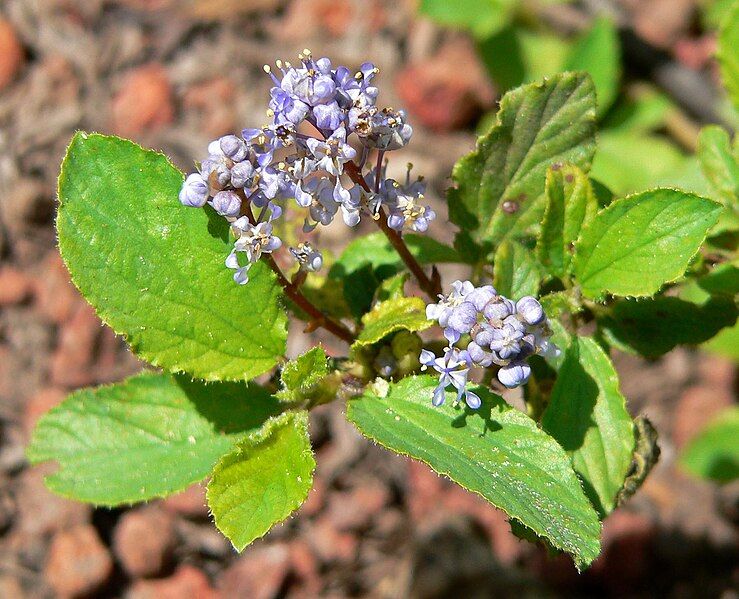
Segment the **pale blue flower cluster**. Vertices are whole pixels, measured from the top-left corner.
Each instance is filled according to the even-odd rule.
[[[440,373],[440,381],[433,395],[432,403],[436,406],[443,404],[446,388],[451,384],[457,391],[457,402],[463,398],[470,407],[476,410],[480,405],[480,398],[466,388],[470,369],[475,366],[483,368],[498,366],[497,379],[508,388],[514,388],[527,382],[532,370],[526,361],[531,355],[540,354],[546,356],[557,355],[560,351],[550,340],[551,330],[541,304],[534,297],[526,296],[515,302],[497,293],[492,285],[476,287],[470,282],[457,280],[452,285],[452,290],[447,296],[439,296],[439,302],[426,307],[427,318],[437,321],[444,331],[444,335],[449,344],[443,357],[437,358],[431,351],[423,350],[420,356],[423,371],[430,367]],[[461,340],[468,341],[464,350],[456,347]]]
[[[385,152],[405,147],[413,133],[404,111],[377,107],[378,88],[373,84],[378,68],[365,62],[355,74],[342,65],[334,68],[328,58],[315,59],[305,49],[297,66],[277,61],[277,71],[266,65],[265,70],[273,81],[267,113],[270,120],[264,127],[244,129],[240,136],[228,135],[212,142],[208,148],[208,156],[185,181],[180,192],[180,201],[187,206],[202,207],[208,204],[219,214],[230,221],[237,241],[225,264],[235,270],[234,279],[241,284],[248,282],[248,269],[261,255],[278,249],[283,243],[273,233],[272,222],[280,216],[290,199],[306,211],[303,228],[305,233],[329,224],[339,212],[347,226],[356,226],[363,212],[376,218],[381,210],[387,210],[388,225],[395,230],[425,231],[436,213],[422,203],[425,186],[422,180],[410,181],[410,168],[404,184],[385,178],[382,163]],[[315,270],[322,265],[321,253],[309,246],[289,249],[304,270]],[[347,165],[350,161],[362,184],[346,175]],[[261,209],[260,215],[246,218],[252,207]],[[369,160],[372,152],[377,154],[377,160]],[[367,163],[376,165],[363,172]],[[245,263],[240,262],[239,255],[245,256]]]

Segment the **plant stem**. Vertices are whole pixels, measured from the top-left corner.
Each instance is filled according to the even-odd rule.
[[[399,233],[387,225],[387,216],[384,210],[380,206],[375,221],[414,276],[423,290],[432,300],[436,300],[441,291],[440,286],[427,276],[422,267],[411,253]],[[367,192],[371,192],[371,189],[361,174],[358,167],[352,160],[344,164],[344,171],[355,183],[359,185]]]
[[[355,340],[355,336],[346,326],[324,314],[300,292],[299,287],[290,281],[283,273],[271,254],[262,254],[262,257],[277,277],[278,281],[285,293],[300,309],[311,317],[311,322],[314,326],[323,328],[350,344]],[[254,226],[257,222],[252,211],[249,199],[242,193],[242,212]]]

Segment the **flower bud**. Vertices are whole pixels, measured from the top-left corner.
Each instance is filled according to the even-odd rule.
[[[179,194],[179,200],[184,205],[192,207],[200,207],[204,206],[208,198],[209,190],[206,182],[199,173],[194,173],[189,175],[183,184]]]
[[[510,300],[501,296],[495,296],[483,307],[483,314],[487,320],[492,323],[496,323],[501,321],[515,312],[515,306]]]
[[[248,148],[245,141],[234,135],[228,135],[220,138],[219,145],[221,150],[225,156],[235,162],[241,162],[248,156]]]
[[[473,304],[465,301],[453,309],[448,321],[448,326],[457,332],[461,334],[469,332],[477,321],[477,312]]]
[[[500,368],[497,375],[500,382],[508,388],[514,388],[526,383],[531,373],[531,369],[529,365],[524,362],[516,361]]]
[[[516,311],[527,324],[532,325],[539,324],[544,318],[544,312],[540,303],[533,296],[525,296],[516,302]]]
[[[249,188],[253,185],[254,171],[254,167],[250,161],[245,160],[235,164],[231,169],[230,175],[231,177],[231,185],[237,189]]]
[[[241,207],[241,200],[235,192],[231,191],[221,191],[216,193],[211,203],[213,207],[219,215],[229,217],[236,217],[239,215]]]
[[[486,285],[474,289],[472,292],[465,296],[465,300],[472,303],[478,311],[482,312],[488,302],[496,296],[496,291],[492,285]]]

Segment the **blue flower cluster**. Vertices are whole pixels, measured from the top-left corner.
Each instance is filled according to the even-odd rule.
[[[464,398],[470,408],[477,409],[481,403],[480,398],[466,388],[469,372],[472,367],[488,368],[494,365],[499,367],[497,377],[502,384],[509,388],[514,388],[527,382],[531,371],[526,359],[537,353],[545,356],[556,355],[561,351],[550,341],[551,331],[542,306],[534,297],[526,296],[515,302],[497,293],[492,285],[476,287],[469,281],[454,281],[450,295],[439,297],[439,303],[428,305],[426,309],[427,318],[437,321],[444,330],[444,335],[449,344],[442,358],[427,350],[421,351],[420,360],[423,371],[430,367],[440,373],[440,381],[434,392],[432,402],[437,407],[444,402],[446,388],[452,384],[457,390],[457,402]],[[463,339],[470,338],[464,350],[454,346]]]
[[[314,59],[306,49],[299,57],[299,67],[277,60],[277,72],[267,65],[264,69],[273,81],[267,113],[270,120],[264,127],[244,129],[240,136],[228,135],[212,142],[208,148],[208,156],[184,182],[179,197],[184,205],[198,207],[208,204],[231,223],[236,242],[225,264],[235,270],[234,279],[242,285],[248,281],[248,268],[264,253],[270,253],[282,246],[281,240],[274,235],[272,221],[280,217],[288,201],[294,200],[299,208],[307,209],[303,229],[305,233],[329,224],[340,211],[347,226],[356,227],[363,212],[377,218],[381,210],[387,210],[388,226],[396,230],[425,231],[436,214],[422,203],[425,186],[422,179],[410,182],[410,167],[404,184],[384,177],[383,153],[405,147],[413,134],[404,111],[377,107],[378,90],[373,81],[379,70],[370,63],[364,63],[356,74],[343,66],[333,67],[329,58]],[[321,254],[306,242],[290,251],[304,270],[314,271],[322,266]],[[346,177],[349,161],[355,176]],[[371,152],[377,152],[377,160],[368,161]],[[254,217],[251,206],[262,210]],[[362,172],[368,162],[376,165]],[[245,254],[245,265],[238,259]]]

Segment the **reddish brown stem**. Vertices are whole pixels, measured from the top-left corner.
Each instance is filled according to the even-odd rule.
[[[285,293],[300,309],[311,317],[311,322],[314,326],[323,328],[350,344],[354,342],[355,336],[348,328],[341,323],[332,319],[323,313],[301,293],[297,285],[288,280],[274,259],[270,254],[262,254],[262,257],[277,277],[278,281]],[[242,212],[253,225],[257,223],[252,210],[249,200],[242,194]]]
[[[388,226],[387,221],[387,216],[384,209],[380,208],[377,215],[376,223],[385,235],[408,268],[417,280],[420,287],[432,300],[436,300],[441,291],[440,285],[427,276],[422,267],[411,253],[400,234],[396,231]],[[371,192],[371,190],[355,163],[351,161],[344,164],[344,171],[355,183],[359,185],[367,192]]]

